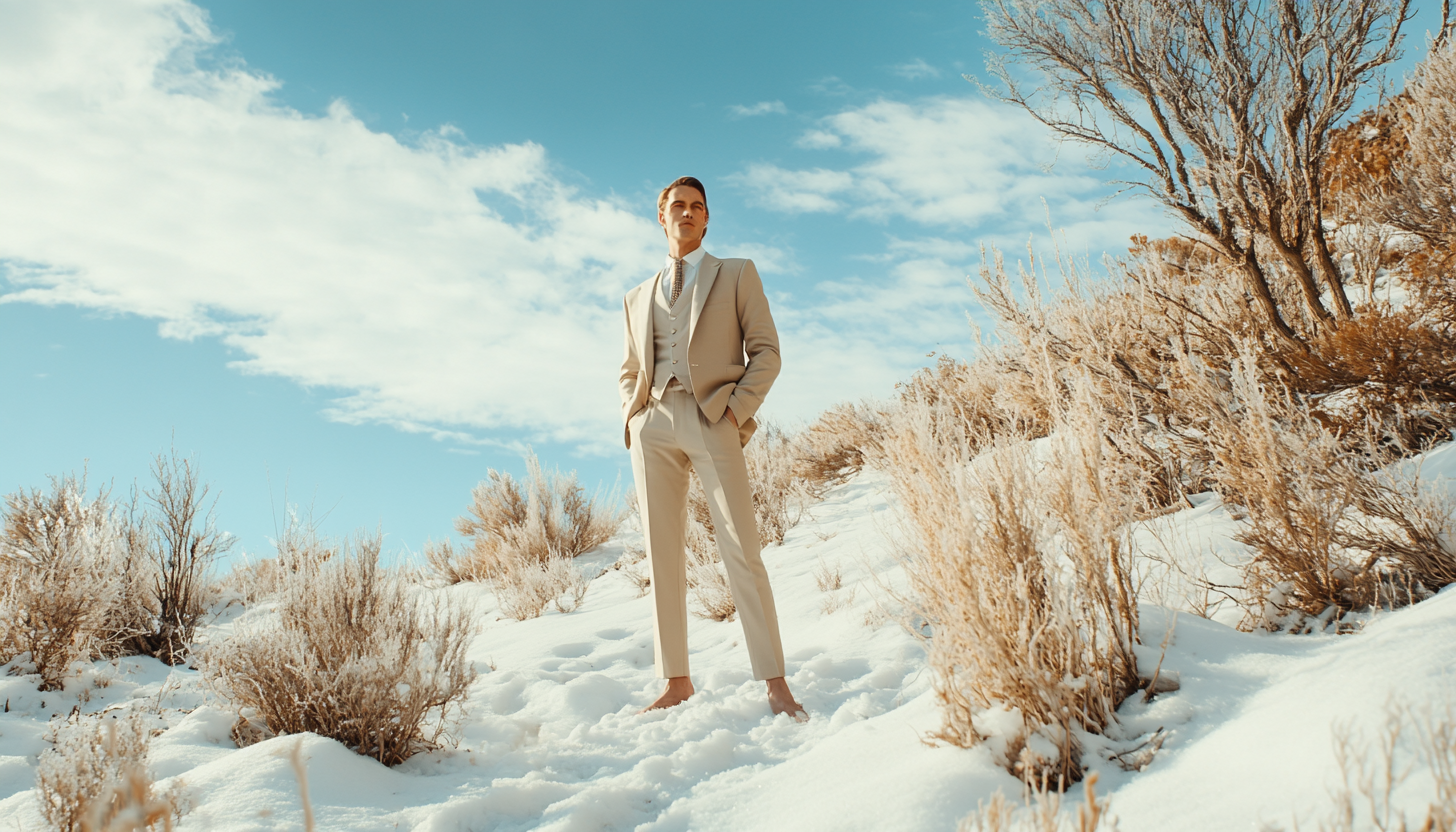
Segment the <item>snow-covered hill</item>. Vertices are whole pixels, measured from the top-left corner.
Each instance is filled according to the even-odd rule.
[[[579,611],[520,622],[500,617],[490,592],[473,584],[431,591],[469,595],[483,625],[470,653],[479,673],[453,748],[420,755],[391,770],[318,736],[301,738],[318,828],[338,830],[948,830],[997,789],[1017,797],[1020,785],[994,762],[990,746],[964,750],[924,742],[940,721],[920,645],[899,626],[889,590],[899,581],[894,514],[885,480],[867,471],[814,506],[781,546],[764,551],[779,605],[791,686],[813,717],[806,725],[770,716],[762,684],[751,679],[739,623],[691,620],[695,697],[682,707],[639,716],[661,687],[652,670],[651,603],[621,571],[605,569],[641,537],[629,531],[579,563],[596,578]],[[1450,708],[1456,700],[1456,591],[1447,591],[1415,607],[1375,617],[1359,635],[1254,635],[1149,601],[1143,608],[1143,638],[1154,659],[1171,626],[1163,670],[1180,678],[1180,690],[1123,705],[1120,747],[1130,748],[1162,728],[1162,747],[1142,771],[1131,772],[1091,748],[1088,761],[1123,830],[1228,830],[1313,824],[1328,815],[1339,772],[1333,741],[1337,735],[1376,737],[1392,703]],[[26,677],[0,676],[0,829],[43,829],[32,785],[49,729],[72,712],[128,707],[156,714],[151,763],[157,777],[181,779],[193,804],[181,830],[302,829],[301,803],[288,756],[300,738],[281,737],[239,750],[228,737],[234,716],[205,688],[197,672],[144,659],[102,662],[65,692],[40,693]],[[1237,525],[1215,500],[1165,519],[1160,538],[1195,552],[1238,553],[1228,536]],[[1429,779],[1417,769],[1395,796],[1415,814],[1430,798]],[[1456,474],[1456,449],[1449,445],[1428,456],[1425,477]],[[206,629],[207,640],[222,639],[242,619],[235,606]],[[821,592],[815,572],[841,571],[843,588]]]

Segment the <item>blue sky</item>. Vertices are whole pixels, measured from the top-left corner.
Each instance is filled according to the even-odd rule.
[[[985,241],[1018,253],[1049,215],[1076,252],[1121,252],[1131,232],[1163,233],[1172,226],[1145,200],[1104,201],[1108,176],[1015,112],[986,100],[960,73],[981,73],[982,41],[976,3],[420,3],[127,0],[0,1],[0,278],[0,490],[44,485],[46,476],[88,467],[92,484],[145,482],[148,457],[171,444],[197,458],[219,497],[218,519],[248,553],[265,556],[287,501],[311,510],[328,534],[381,528],[396,553],[446,535],[488,467],[520,473],[527,444],[550,466],[576,470],[589,488],[631,480],[615,403],[623,292],[655,271],[664,248],[653,214],[656,189],[680,174],[706,181],[713,220],[706,248],[719,256],[752,256],[761,267],[781,333],[786,367],[763,413],[792,427],[838,401],[885,396],[934,351],[968,354],[973,299],[965,284]],[[1413,58],[1437,13],[1424,8],[1407,31]]]

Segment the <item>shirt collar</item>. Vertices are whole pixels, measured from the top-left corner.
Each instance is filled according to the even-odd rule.
[[[682,258],[684,262],[685,266],[697,267],[700,262],[706,254],[705,250],[701,245],[689,253]],[[670,254],[667,257],[667,266],[670,271],[674,260]]]

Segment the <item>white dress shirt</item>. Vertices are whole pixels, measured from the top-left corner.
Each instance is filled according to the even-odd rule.
[[[705,254],[705,249],[701,245],[683,257],[683,285],[681,291],[681,297],[691,297],[692,289],[699,269],[699,265]],[[670,301],[675,267],[675,259],[669,254],[666,259],[666,264],[661,283],[664,298]]]

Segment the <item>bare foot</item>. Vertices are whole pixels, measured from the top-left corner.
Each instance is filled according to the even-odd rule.
[[[670,677],[663,693],[655,702],[638,712],[643,713],[653,710],[669,708],[684,702],[696,692],[689,676]]]
[[[768,696],[772,712],[776,715],[783,713],[789,714],[796,722],[804,723],[808,721],[809,717],[802,705],[795,700],[788,687],[784,676],[767,680]]]

